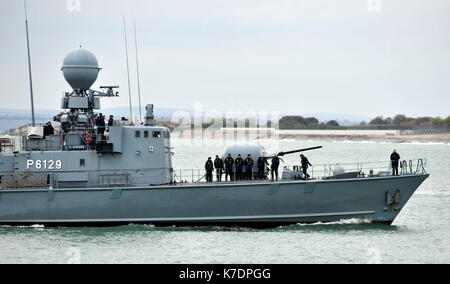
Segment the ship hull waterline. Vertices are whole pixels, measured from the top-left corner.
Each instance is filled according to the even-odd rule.
[[[375,223],[392,224],[411,197],[429,175],[412,175],[395,177],[364,178],[340,180],[234,183],[164,186],[85,189],[0,190],[0,225],[18,226],[41,225],[52,227],[103,226],[113,226],[129,224],[142,224],[190,226],[214,225],[232,226],[270,227],[300,223],[334,222],[349,219],[363,219]]]

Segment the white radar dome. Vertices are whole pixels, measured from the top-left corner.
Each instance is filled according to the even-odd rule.
[[[66,81],[74,90],[78,90],[85,91],[90,89],[97,79],[100,70],[98,62],[96,57],[93,53],[88,50],[81,48],[72,51],[68,53],[64,59],[62,70]]]

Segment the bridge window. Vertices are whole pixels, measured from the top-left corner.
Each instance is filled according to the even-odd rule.
[[[161,138],[161,132],[159,131],[154,131],[153,134],[153,138]]]
[[[135,131],[135,136],[136,138],[140,138],[141,136],[141,132],[139,131]]]
[[[80,167],[84,167],[85,165],[85,159],[80,159]]]
[[[144,137],[147,138],[149,137],[149,131],[144,131]]]
[[[170,137],[170,132],[164,132],[164,137],[167,139],[171,138]]]

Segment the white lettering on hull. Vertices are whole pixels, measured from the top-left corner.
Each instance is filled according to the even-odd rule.
[[[63,166],[63,164],[61,160],[27,160],[26,166],[27,170],[33,169],[40,170],[61,170]]]

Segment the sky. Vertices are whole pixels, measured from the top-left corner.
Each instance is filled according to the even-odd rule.
[[[193,109],[196,102],[202,104],[205,111],[274,111],[291,114],[328,113],[373,117],[378,115],[391,116],[399,113],[411,116],[450,116],[450,0],[309,0],[91,0],[28,0],[35,103],[37,109],[59,109],[62,92],[71,90],[60,71],[65,54],[81,45],[95,53],[103,70],[93,88],[97,90],[100,85],[120,85],[121,98],[102,99],[103,108],[128,106],[128,92],[122,15],[126,15],[129,47],[133,106],[138,104],[133,23],[135,19],[137,28],[142,98],[143,104],[151,103],[163,107]],[[0,81],[2,88],[0,95],[0,109],[26,109],[30,107],[23,1],[13,0],[0,0]]]

